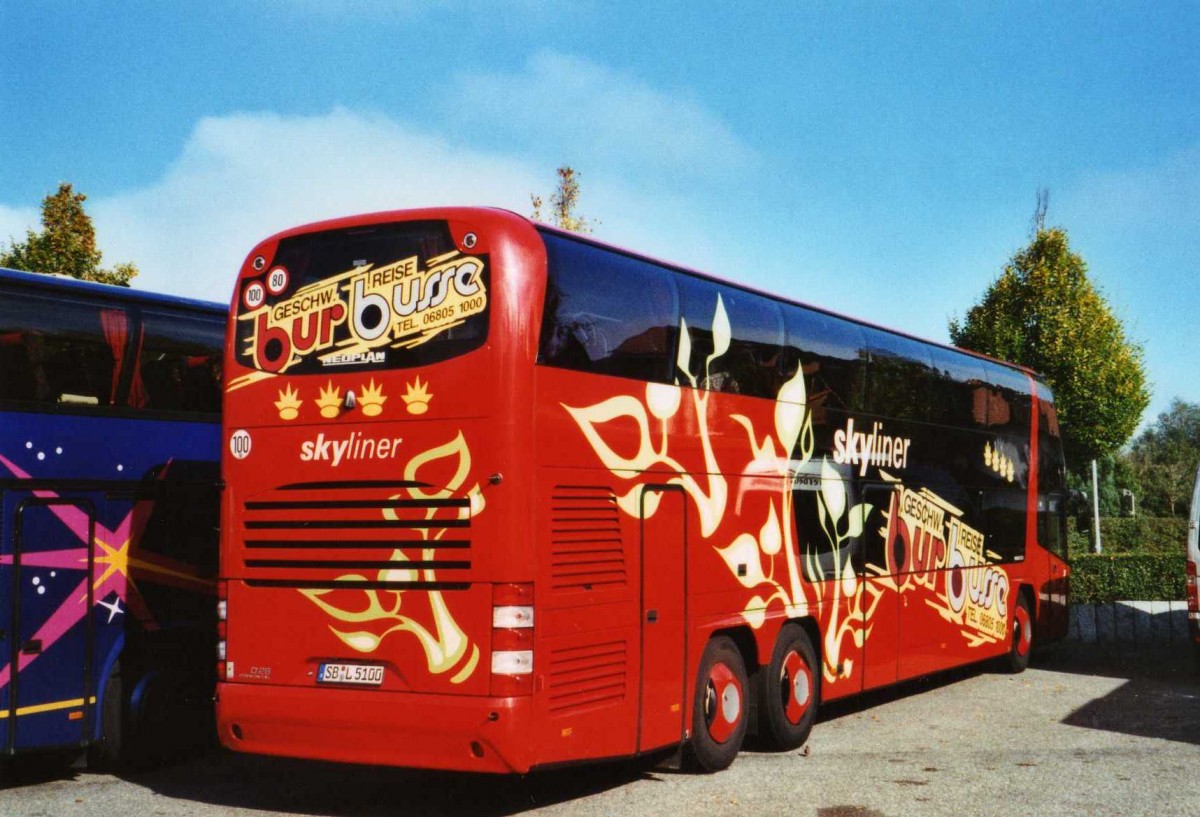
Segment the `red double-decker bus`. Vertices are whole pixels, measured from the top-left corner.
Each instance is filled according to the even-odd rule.
[[[226,368],[219,726],[223,744],[242,751],[367,763],[497,772],[679,749],[706,770],[732,763],[749,729],[781,749],[806,741],[819,703],[986,658],[1023,670],[1033,641],[1060,637],[1066,630],[1064,466],[1052,394],[1033,372],[747,289],[491,209],[432,209],[374,214],[309,225],[268,238],[250,253],[237,280]]]

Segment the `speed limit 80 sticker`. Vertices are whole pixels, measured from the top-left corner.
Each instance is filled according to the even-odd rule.
[[[249,432],[243,429],[239,429],[231,435],[229,443],[230,452],[234,458],[239,460],[244,459],[251,453],[252,441]]]
[[[271,295],[276,296],[282,293],[287,288],[289,277],[287,270],[283,267],[275,267],[269,273],[267,277],[266,286],[268,291]]]

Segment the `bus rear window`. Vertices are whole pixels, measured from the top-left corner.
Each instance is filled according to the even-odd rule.
[[[236,328],[236,358],[247,367],[272,373],[327,374],[344,367],[362,370],[423,366],[460,355],[481,346],[488,336],[489,274],[487,255],[464,255],[458,251],[445,222],[403,222],[305,234],[282,239],[273,258],[264,258],[257,274],[243,278],[239,286]]]

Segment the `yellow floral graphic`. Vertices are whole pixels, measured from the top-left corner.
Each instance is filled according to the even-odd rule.
[[[865,604],[849,556],[835,562],[831,576],[814,560],[807,566],[818,582],[804,583],[792,526],[795,478],[806,472],[814,452],[814,435],[801,368],[776,393],[773,430],[763,434],[749,417],[734,414],[729,418],[746,432],[750,462],[719,464],[714,450],[709,408],[712,393],[701,386],[713,383],[713,363],[728,352],[733,334],[723,300],[718,293],[712,323],[713,352],[704,359],[702,372],[691,372],[692,340],[686,321],[681,319],[677,370],[691,388],[655,383],[646,385],[644,398],[621,394],[590,406],[564,406],[601,462],[615,477],[636,483],[617,499],[622,511],[631,516],[656,513],[660,492],[649,493],[643,508],[640,482],[649,473],[672,473],[666,482],[683,487],[693,502],[700,519],[700,533],[750,595],[741,614],[754,629],[764,626],[769,608],[778,603],[789,619],[808,615],[811,604],[820,604],[832,617],[825,631],[823,675],[834,681],[840,663],[844,675],[853,671],[852,662],[840,660],[847,639],[862,647],[880,591]],[[821,532],[804,531],[801,535],[823,535],[835,546],[861,533],[871,506],[863,504],[848,507],[845,484],[829,463],[822,460],[818,506],[822,522]],[[669,424],[683,411],[692,412],[703,458],[702,467],[687,468],[670,450]],[[731,510],[728,474],[738,474],[741,487],[770,493],[764,518],[755,521],[743,517],[741,490]],[[632,455],[621,454],[605,439],[605,431],[618,421],[624,429],[631,420],[636,428],[636,449]],[[622,448],[628,450],[629,439],[622,435]]]
[[[430,673],[439,674],[458,669],[449,680],[457,685],[469,678],[477,668],[480,652],[456,621],[441,590],[414,591],[370,589],[361,591],[364,604],[361,608],[349,609],[335,605],[325,599],[331,590],[303,590],[299,591],[339,623],[350,625],[374,625],[363,629],[344,629],[330,624],[330,630],[350,648],[363,653],[373,653],[393,633],[407,633],[416,638],[423,649]],[[420,475],[422,469],[434,463],[444,466],[448,460],[454,467],[454,475],[440,488],[409,487],[390,499],[440,500],[450,498],[458,493],[466,482],[471,469],[471,453],[460,431],[452,441],[414,456],[404,467],[404,479],[415,486],[424,482]],[[437,581],[435,569],[414,567],[380,570],[374,580],[392,582]],[[402,613],[406,594],[427,598],[433,621],[432,629],[420,624],[416,618]],[[483,512],[486,503],[477,483],[467,491],[468,506],[457,509],[457,520],[471,519]],[[433,561],[438,543],[448,528],[420,529],[422,561]],[[405,552],[397,547],[389,557],[392,562],[411,562]],[[351,574],[339,577],[339,581],[350,583],[367,581],[365,576]],[[426,521],[433,521],[440,508],[429,508],[424,511]],[[384,518],[398,520],[395,509],[383,510]]]

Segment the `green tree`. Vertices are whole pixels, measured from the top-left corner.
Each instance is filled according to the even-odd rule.
[[[47,195],[42,204],[42,231],[28,231],[24,242],[14,241],[7,250],[0,252],[0,266],[41,273],[65,275],[84,280],[127,286],[139,272],[133,263],[118,264],[109,269],[101,268],[101,253],[96,246],[95,231],[91,218],[85,211],[83,205],[86,195],[74,191],[71,184],[61,183],[56,193]]]
[[[962,322],[952,318],[949,324],[950,340],[959,346],[1029,366],[1046,377],[1056,396],[1069,466],[1078,470],[1088,460],[1116,452],[1130,437],[1150,399],[1140,346],[1126,338],[1123,327],[1089,279],[1085,261],[1070,249],[1067,233],[1063,228],[1044,228],[1035,223],[1036,232],[1028,246],[1014,255],[979,303],[971,308]]]
[[[1142,514],[1145,510],[1141,505],[1141,498],[1144,494],[1139,474],[1124,453],[1110,454],[1097,458],[1098,494],[1101,517],[1118,517],[1126,514],[1125,506],[1123,502],[1123,491],[1131,491],[1138,499],[1137,513]],[[1070,488],[1079,490],[1090,497],[1093,490],[1090,467],[1068,472],[1068,484]],[[1090,502],[1084,518],[1090,522]]]
[[[563,229],[583,233],[591,233],[594,221],[576,213],[580,195],[579,174],[571,166],[562,166],[557,169],[559,180],[558,186],[550,198],[550,222]],[[542,210],[543,199],[536,195],[531,195],[532,212],[530,217],[536,221],[544,221]]]
[[[1145,512],[1165,516],[1177,516],[1186,513],[1200,456],[1200,405],[1188,403],[1176,398],[1167,411],[1159,415],[1155,423],[1144,430],[1133,443],[1128,454],[1128,459],[1142,486],[1141,502]]]

